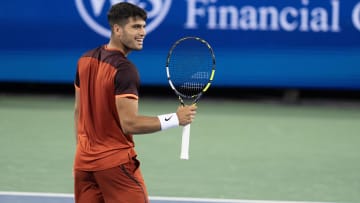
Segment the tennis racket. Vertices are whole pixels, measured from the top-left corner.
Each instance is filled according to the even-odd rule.
[[[191,37],[185,37],[178,40],[173,44],[168,53],[166,64],[166,71],[169,84],[172,89],[178,97],[181,104],[184,105],[189,105],[196,104],[201,97],[209,88],[213,80],[215,72],[215,55],[213,50],[207,41],[198,37]],[[190,128],[190,124],[183,127],[182,136],[181,150],[180,159],[189,159]]]

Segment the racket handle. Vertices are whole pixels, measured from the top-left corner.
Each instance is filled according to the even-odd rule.
[[[184,125],[182,133],[182,137],[181,152],[180,159],[187,160],[189,159],[189,150],[190,134],[190,124],[189,124],[185,126]]]

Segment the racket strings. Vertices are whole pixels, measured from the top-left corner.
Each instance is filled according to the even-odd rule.
[[[171,80],[176,90],[189,98],[194,97],[200,93],[206,86],[209,82],[211,75],[212,68],[213,64],[213,60],[209,48],[204,44],[196,40],[186,40],[179,44],[174,48],[170,59],[168,65],[169,71],[171,76]]]

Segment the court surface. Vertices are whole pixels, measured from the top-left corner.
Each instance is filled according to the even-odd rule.
[[[0,202],[3,203],[36,203],[40,202],[53,203],[73,203],[74,199],[72,194],[62,194],[40,193],[30,193],[8,192],[0,192]],[[241,200],[227,199],[193,198],[166,197],[150,197],[150,202],[153,203],[326,203],[324,202],[311,202],[277,201],[253,200]]]
[[[220,99],[214,100],[205,98],[199,104],[198,114],[191,127],[190,158],[187,162],[180,159],[181,128],[173,129],[152,134],[135,136],[136,147],[141,163],[141,167],[152,202],[222,202],[230,200],[243,203],[314,202],[360,203],[360,146],[360,109],[358,104],[313,102],[309,103],[285,104],[274,101],[252,101]],[[69,96],[38,96],[28,95],[18,96],[0,95],[0,191],[42,194],[66,194],[71,196],[52,197],[36,202],[56,202],[59,197],[61,202],[71,201],[73,182],[71,174],[74,151],[73,116],[73,98]],[[156,115],[175,111],[179,101],[175,98],[140,98],[140,113],[146,115]],[[19,194],[11,196],[1,195],[0,202],[31,202],[30,200],[22,201]],[[167,199],[158,199],[154,197],[180,197]],[[21,198],[35,198],[34,194],[29,197],[23,195]]]

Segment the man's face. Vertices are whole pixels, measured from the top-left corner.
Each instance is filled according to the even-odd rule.
[[[120,41],[123,45],[124,47],[127,51],[136,50],[141,50],[143,47],[143,41],[145,37],[146,33],[145,28],[146,23],[143,19],[139,18],[129,18],[129,20],[127,24],[123,27],[121,36],[120,37]]]

